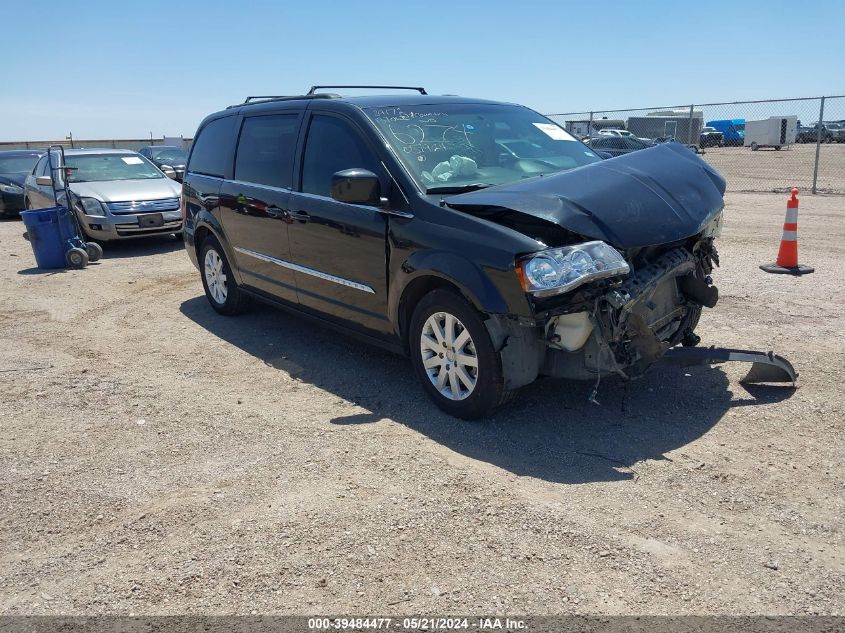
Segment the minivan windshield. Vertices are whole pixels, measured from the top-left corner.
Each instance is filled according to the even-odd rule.
[[[488,104],[436,104],[366,108],[365,112],[376,125],[423,190],[429,193],[468,190],[514,182],[523,179],[568,170],[601,160],[593,151],[551,120],[521,106]]]
[[[76,168],[69,173],[68,183],[162,178],[166,177],[157,168],[148,161],[137,154],[133,153],[121,154],[110,153],[106,154],[93,154],[67,155],[65,159],[67,167]]]

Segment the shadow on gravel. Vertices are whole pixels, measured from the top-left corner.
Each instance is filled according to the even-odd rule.
[[[30,268],[22,269],[17,272],[17,274],[22,275],[41,275],[48,276],[56,274],[63,274],[69,271],[66,269],[44,269],[36,267],[32,267]]]
[[[183,241],[177,239],[171,234],[165,234],[140,238],[116,241],[110,241],[103,244],[104,259],[127,259],[167,253],[184,248]]]
[[[95,266],[100,265],[101,261],[112,260],[130,259],[134,258],[167,253],[184,248],[183,242],[174,238],[171,234],[129,240],[108,242],[103,245],[103,260],[96,262],[89,263],[88,266]],[[43,269],[35,267],[19,270],[17,274],[22,275],[47,275],[65,273],[68,269]]]
[[[636,479],[636,463],[646,459],[664,459],[664,453],[679,448],[708,432],[731,407],[773,403],[790,397],[792,388],[754,386],[752,391],[739,386],[738,400],[734,400],[726,374],[719,368],[656,369],[638,381],[627,383],[615,378],[603,380],[598,393],[599,406],[587,402],[594,384],[543,378],[521,390],[517,398],[486,422],[464,422],[447,416],[430,403],[414,378],[409,361],[261,304],[249,313],[235,318],[220,316],[211,309],[203,295],[183,302],[181,313],[213,334],[262,361],[369,411],[326,421],[339,425],[362,425],[390,418],[465,456],[487,462],[521,476],[529,476],[557,483],[575,483]]]

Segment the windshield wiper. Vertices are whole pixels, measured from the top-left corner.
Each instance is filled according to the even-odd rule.
[[[430,187],[426,189],[426,194],[451,193],[460,193],[473,191],[493,186],[491,183],[471,183],[473,184],[457,185],[447,185]]]

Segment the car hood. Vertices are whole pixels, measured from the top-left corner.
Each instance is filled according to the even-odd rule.
[[[154,159],[152,162],[158,166],[167,165],[176,168],[176,167],[183,168],[185,167],[186,161],[185,159],[173,160]]]
[[[105,202],[118,202],[161,199],[165,198],[180,197],[181,185],[168,178],[164,177],[159,179],[148,179],[90,182],[71,183],[70,187],[73,192],[81,197],[93,197]]]
[[[16,184],[22,187],[25,181],[28,174],[12,173],[7,173],[5,174],[0,174],[0,182],[8,184]]]
[[[514,183],[446,197],[444,202],[452,208],[500,207],[543,219],[590,239],[602,240],[618,248],[632,248],[673,242],[698,234],[724,207],[725,180],[711,167],[683,145],[672,142],[605,160],[568,171]]]

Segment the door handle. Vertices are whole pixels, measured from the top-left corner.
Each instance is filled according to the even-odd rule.
[[[298,210],[295,215],[296,220],[301,223],[305,223],[310,220],[310,216],[307,212],[303,210]]]
[[[273,205],[265,209],[267,215],[272,218],[285,218],[289,215],[287,211],[277,206]]]

